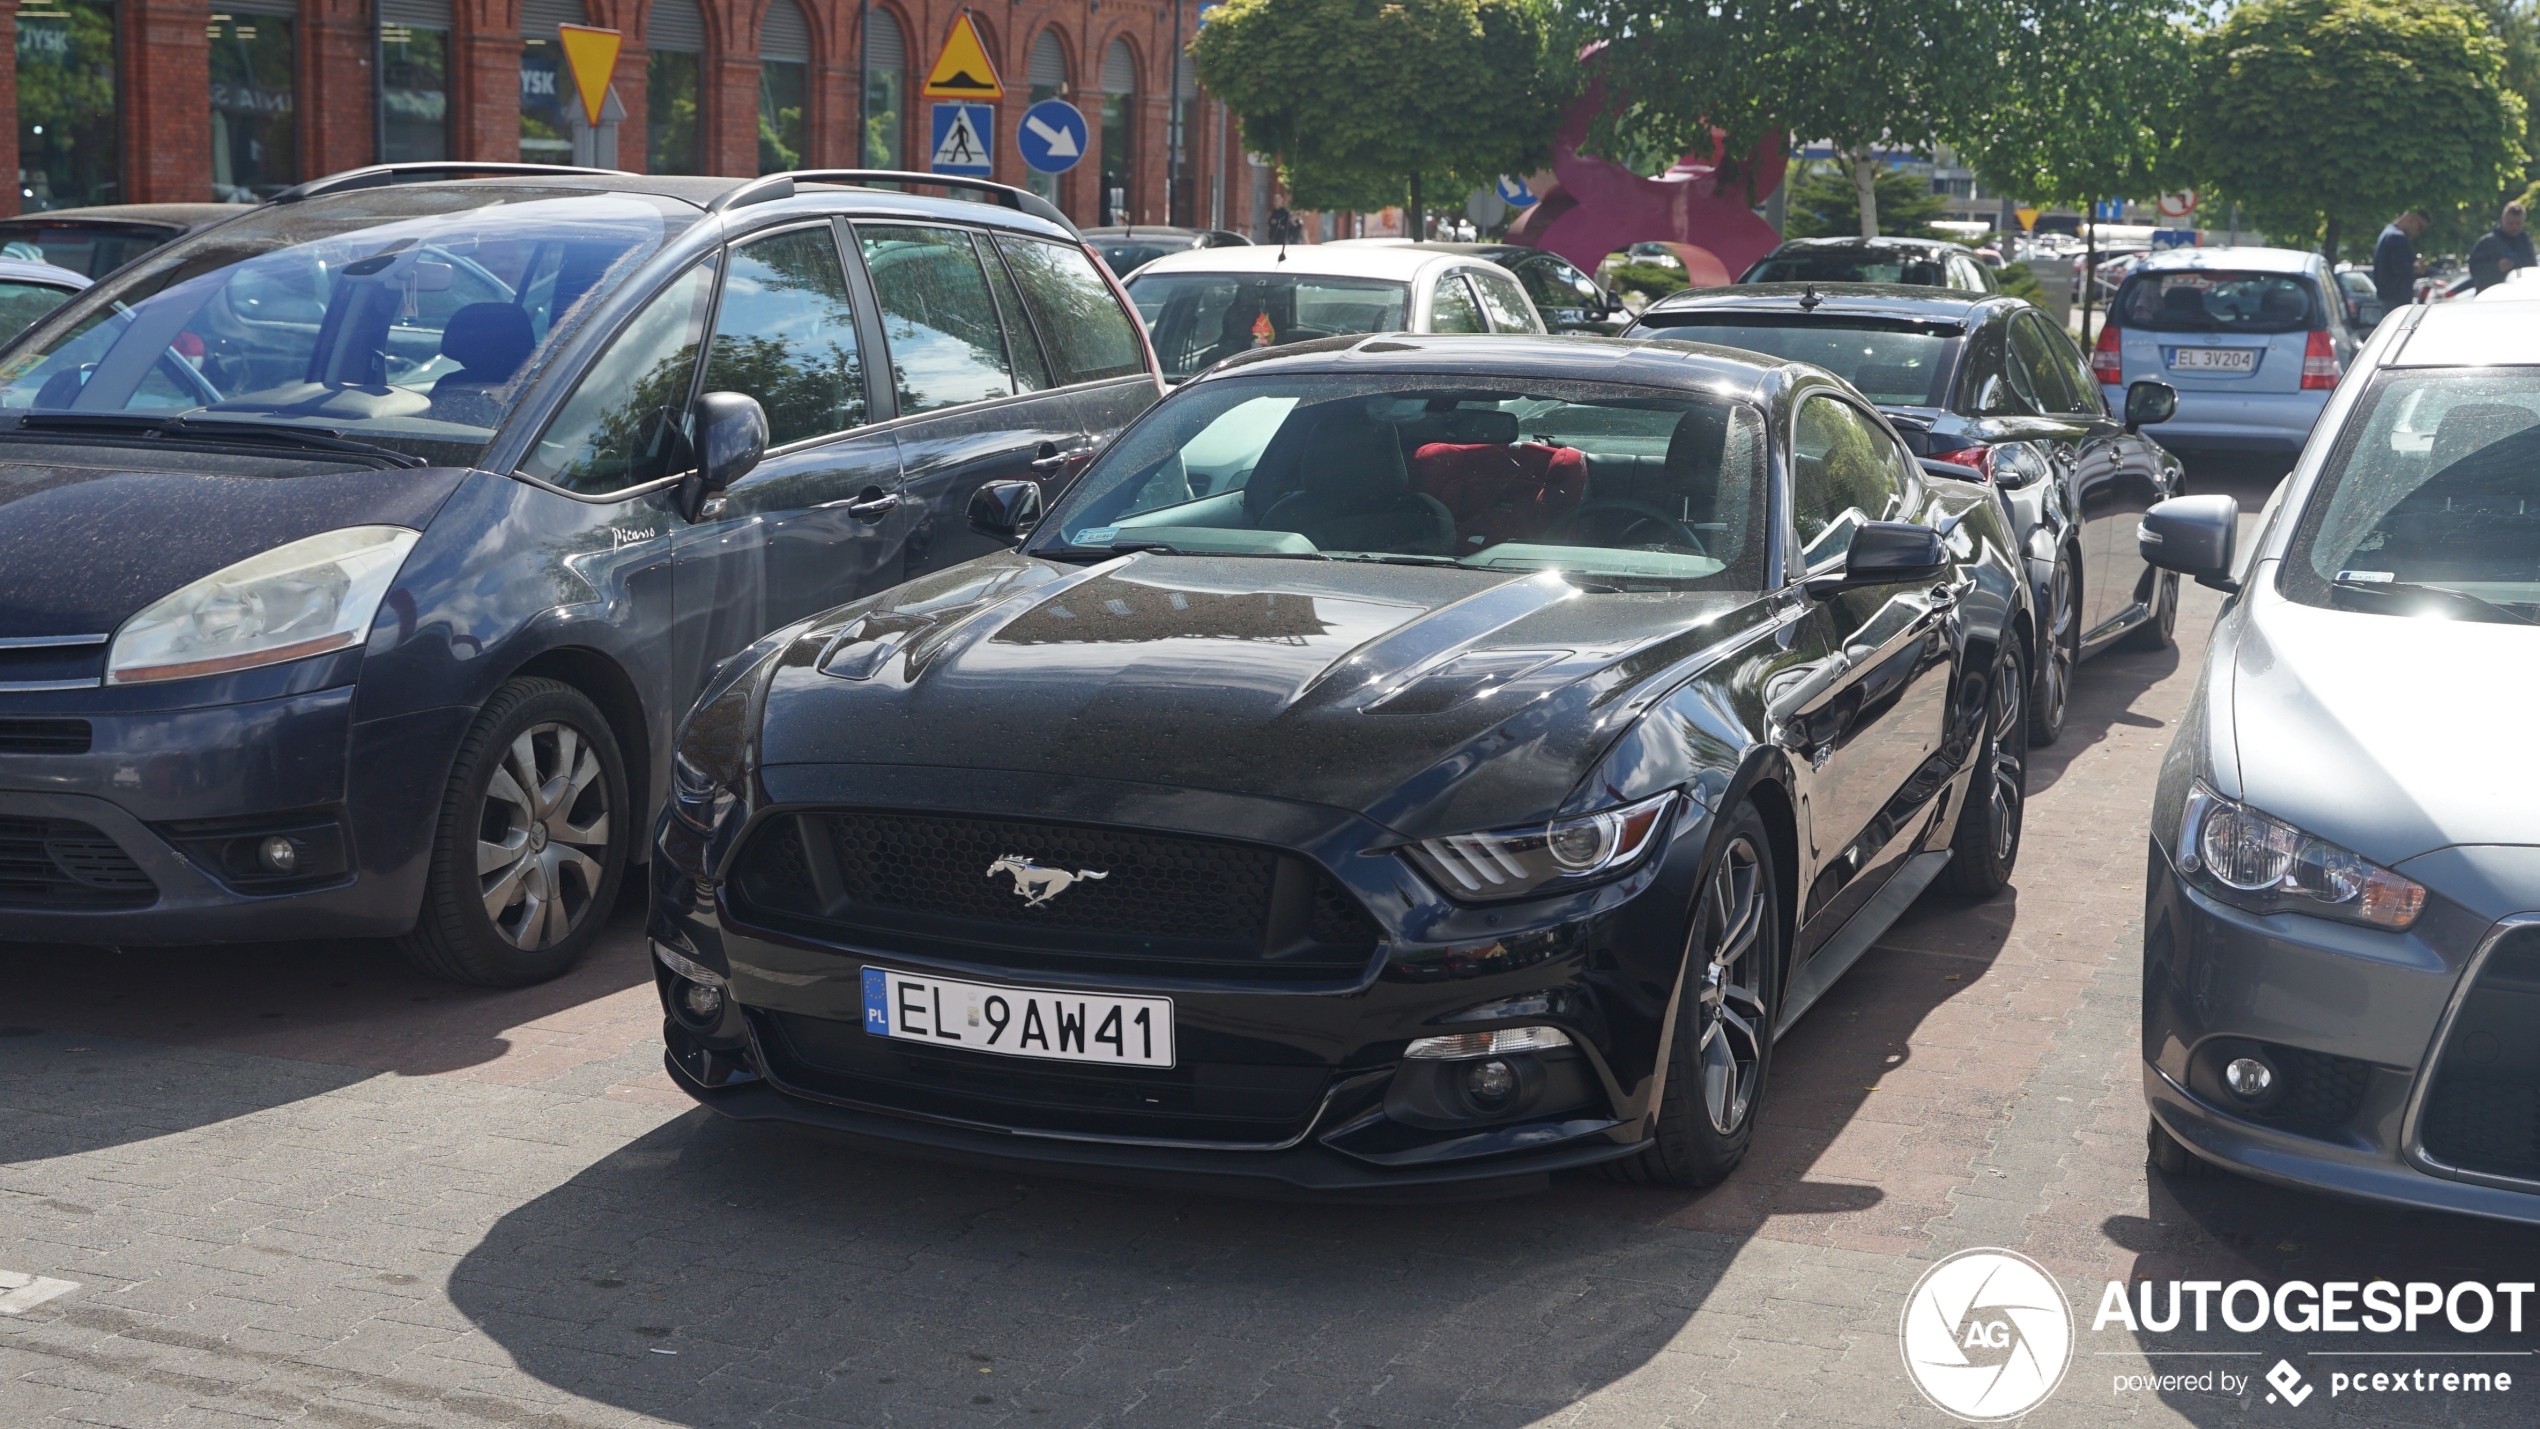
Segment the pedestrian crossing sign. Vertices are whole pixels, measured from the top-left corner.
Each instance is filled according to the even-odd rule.
[[[960,15],[922,86],[922,96],[933,99],[994,101],[1003,98],[1004,88],[969,14]]]
[[[932,147],[929,171],[984,178],[992,173],[993,161],[990,136],[994,133],[993,109],[991,105],[953,102],[932,105]]]

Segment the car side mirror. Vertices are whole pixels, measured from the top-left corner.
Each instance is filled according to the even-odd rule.
[[[1843,568],[1805,583],[1809,595],[1821,598],[1859,587],[1939,580],[1947,571],[1947,554],[1940,535],[1928,527],[1906,522],[1868,522],[1855,530]]]
[[[693,413],[699,466],[681,490],[682,514],[690,521],[697,520],[707,499],[726,490],[754,469],[764,456],[770,433],[764,410],[756,399],[740,393],[719,390],[699,397]]]
[[[2178,400],[2176,390],[2168,384],[2153,379],[2141,379],[2128,386],[2125,399],[2124,426],[2129,433],[2144,426],[2164,423],[2174,416]]]
[[[2200,584],[2232,593],[2240,588],[2232,576],[2239,509],[2236,499],[2225,494],[2172,497],[2153,506],[2145,515],[2137,532],[2138,549],[2144,561],[2156,567],[2189,575]]]
[[[1007,544],[1017,543],[1035,527],[1043,514],[1043,500],[1040,487],[1032,481],[1009,480],[984,483],[974,493],[967,506],[966,517],[973,530]]]

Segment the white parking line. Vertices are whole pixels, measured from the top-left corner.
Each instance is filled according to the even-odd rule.
[[[18,1314],[78,1288],[80,1283],[0,1269],[0,1314]]]

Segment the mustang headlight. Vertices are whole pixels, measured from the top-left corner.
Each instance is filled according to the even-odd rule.
[[[1497,900],[1528,896],[1617,874],[1634,866],[1654,842],[1678,796],[1672,791],[1628,806],[1536,826],[1423,840],[1410,848],[1417,863],[1453,897],[1470,900]]]
[[[2372,863],[2343,848],[2218,794],[2198,781],[2190,789],[2178,842],[2180,867],[2213,897],[2254,912],[2301,912],[2395,930],[2410,927],[2424,907],[2425,887]]]
[[[365,639],[383,597],[420,534],[412,529],[385,525],[345,528],[287,543],[217,571],[151,604],[125,622],[111,644],[107,662],[106,683],[125,684],[187,678],[287,662],[358,645]]]

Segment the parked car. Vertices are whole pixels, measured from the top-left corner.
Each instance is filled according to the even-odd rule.
[[[2153,504],[2185,488],[2180,462],[2141,432],[2175,395],[2148,379],[2126,394],[2123,419],[2109,411],[2078,350],[2061,327],[2021,299],[1903,287],[1744,285],[1668,297],[1647,310],[1629,336],[1716,344],[1814,364],[1842,378],[1879,407],[1915,452],[1962,477],[1990,482],[2002,493],[2015,547],[2023,553],[2040,630],[2029,709],[2031,742],[2051,745],[2063,728],[2075,668],[2082,659],[2112,648],[2159,649],[2168,643],[2178,614],[2177,579],[2154,572],[2133,550],[2134,527]]]
[[[2144,925],[2142,1074],[2154,1162],[2175,1175],[2217,1164],[2266,1181],[2402,1206],[2540,1224],[2540,1125],[2528,1114],[2540,1075],[2540,834],[2532,815],[2540,752],[2531,739],[2475,737],[2484,722],[2515,719],[2540,693],[2540,337],[2517,304],[2463,303],[2402,308],[2377,330],[2317,424],[2304,457],[2243,538],[2231,498],[2199,495],[2162,504],[2144,521],[2146,558],[2229,593],[2153,799]]]
[[[1253,240],[1240,233],[1221,229],[1195,229],[1154,225],[1126,225],[1083,230],[1085,239],[1114,275],[1125,279],[1146,263],[1166,254],[1216,248],[1250,246]]]
[[[786,628],[725,667],[679,746],[683,782],[656,851],[652,930],[673,1075],[698,1100],[733,1117],[817,1125],[922,1152],[1121,1178],[1338,1193],[1541,1187],[1550,1171],[1602,1163],[1627,1180],[1708,1184],[1737,1165],[1769,1086],[1773,1044],[1927,885],[1983,896],[2006,886],[2019,852],[2024,794],[2027,586],[1989,490],[1927,477],[1877,412],[1823,371],[1721,350],[1600,338],[1387,335],[1249,353],[1179,388],[1113,444],[1044,518],[1032,488],[983,487],[978,520],[1022,545]]]
[[[2317,253],[2261,248],[2194,248],[2155,253],[2135,270],[2111,304],[2093,352],[2092,368],[2112,404],[2122,406],[2124,386],[2145,379],[2164,381],[2177,390],[2177,413],[2162,429],[2163,444],[2178,449],[2299,452],[2357,345],[2325,261]]]
[[[1547,326],[1520,284],[1508,271],[1482,258],[1425,245],[1326,245],[1221,249],[1164,255],[1143,267],[1124,285],[1149,329],[1166,380],[1180,382],[1231,356],[1258,349],[1349,333],[1544,333]]]
[[[1147,349],[1115,286],[1054,208],[1020,191],[954,180],[976,203],[859,186],[910,177],[829,170],[740,180],[555,169],[506,178],[371,187],[402,175],[384,168],[321,181],[132,263],[39,323],[0,369],[0,939],[135,944],[394,935],[425,970],[483,984],[534,981],[568,967],[596,933],[673,780],[670,733],[717,663],[770,629],[995,548],[961,519],[984,482],[1059,483],[1161,390]]]
[[[1410,245],[1429,251],[1458,253],[1495,263],[1513,273],[1551,331],[1615,335],[1632,322],[1631,314],[1620,298],[1566,258],[1543,249],[1512,243],[1428,244]]]
[[[237,217],[247,210],[242,204],[154,203],[59,209],[0,218],[0,257],[43,262],[97,279],[148,252],[211,225]]]
[[[1739,284],[1776,283],[1866,283],[1954,289],[1974,293],[1991,293],[2000,290],[1995,274],[1962,245],[1934,240],[1883,237],[1879,238],[1810,238],[1785,241],[1759,260],[1735,281]]]
[[[81,274],[43,262],[0,258],[0,342],[11,337],[88,286],[91,280]]]
[[[2335,279],[2346,306],[2347,326],[2358,335],[2368,333],[2381,321],[2388,308],[2379,297],[2368,265],[2340,264],[2335,271]]]

